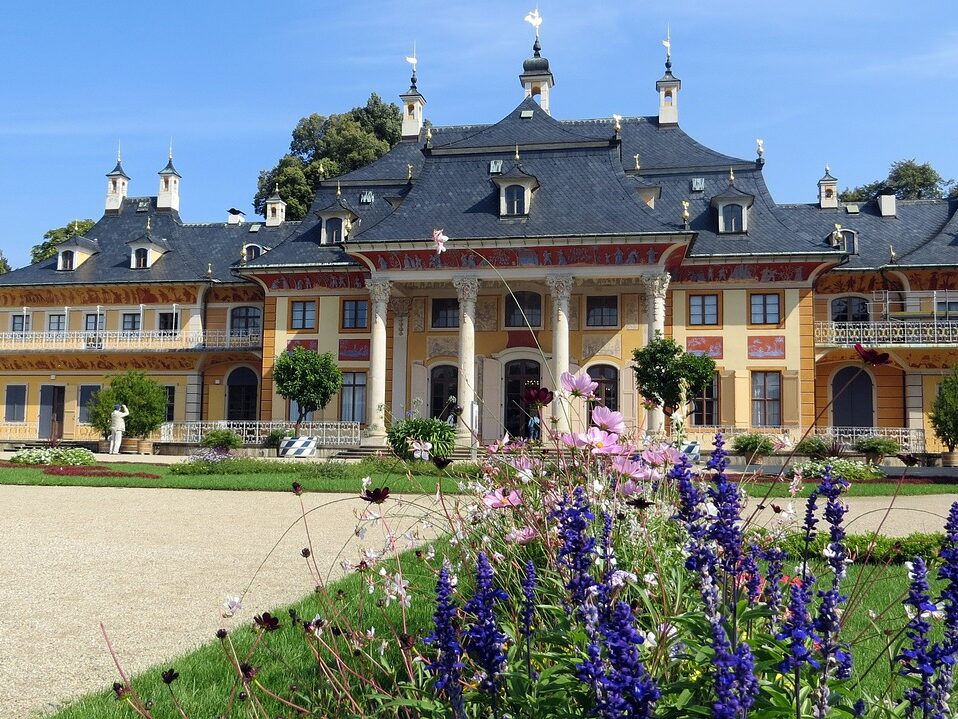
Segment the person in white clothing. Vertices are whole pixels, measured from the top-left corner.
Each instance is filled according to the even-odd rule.
[[[124,418],[128,416],[129,412],[126,405],[116,404],[111,415],[111,424],[110,453],[111,455],[119,453],[122,436],[125,430],[125,422]]]

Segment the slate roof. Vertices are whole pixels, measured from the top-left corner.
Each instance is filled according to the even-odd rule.
[[[58,246],[63,249],[80,249],[92,254],[98,253],[100,250],[99,244],[95,239],[91,239],[74,233],[74,234]]]
[[[226,223],[184,224],[176,211],[157,210],[155,197],[147,198],[127,197],[118,212],[105,214],[87,233],[87,238],[96,241],[100,251],[73,271],[57,271],[57,257],[0,275],[0,285],[86,284],[206,281],[208,264],[212,263],[213,279],[222,282],[246,281],[234,275],[233,270],[239,263],[241,249],[244,243],[253,243],[268,247],[278,246],[299,227],[300,223],[288,222],[276,227],[267,227],[261,223],[249,223],[230,225]],[[131,269],[128,242],[143,236],[147,215],[150,219],[152,241],[165,240],[170,249],[148,269]],[[260,224],[259,232],[249,232],[255,224]],[[142,202],[145,211],[137,211]]]

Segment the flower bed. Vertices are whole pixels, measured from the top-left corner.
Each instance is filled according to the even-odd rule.
[[[129,472],[114,470],[104,466],[96,465],[91,466],[48,466],[43,469],[43,474],[55,476],[109,477],[136,477],[152,479],[160,479],[162,475],[146,472]]]
[[[32,448],[19,450],[11,457],[10,462],[15,464],[40,465],[69,465],[78,466],[95,464],[95,454],[86,448],[74,447],[68,448],[54,447],[46,448]]]

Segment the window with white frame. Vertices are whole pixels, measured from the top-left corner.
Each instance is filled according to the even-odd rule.
[[[751,375],[752,427],[774,427],[781,426],[782,410],[781,406],[782,398],[781,390],[782,378],[781,372],[775,371],[754,371]]]
[[[326,227],[326,243],[329,244],[339,243],[343,241],[343,222],[342,218],[335,217],[331,218],[328,218],[325,223]]]
[[[12,316],[11,327],[12,331],[18,333],[25,333],[30,331],[31,325],[31,314],[16,314]]]
[[[149,250],[146,248],[137,248],[134,252],[134,262],[133,267],[136,269],[145,269],[149,267]]]
[[[121,324],[121,328],[123,332],[139,332],[141,325],[141,318],[139,313],[123,313]]]
[[[444,329],[457,328],[459,325],[459,306],[458,299],[454,298],[433,298],[431,305],[431,327],[435,329]]]
[[[84,330],[87,332],[93,332],[104,331],[106,327],[105,314],[101,312],[102,313],[87,313],[84,317]]]
[[[157,312],[157,329],[162,332],[178,332],[179,328],[179,324],[178,313],[170,311]]]
[[[230,331],[233,336],[249,336],[258,335],[261,330],[261,312],[259,308],[250,306],[232,308],[230,315]]]
[[[58,333],[66,331],[66,315],[63,313],[47,314],[47,331],[53,333]]]
[[[719,232],[726,233],[740,233],[744,231],[744,208],[742,205],[733,203],[722,206],[721,211],[722,226]]]
[[[503,190],[505,206],[505,215],[522,215],[526,214],[526,188],[521,185],[508,185]]]
[[[74,269],[75,259],[75,253],[71,250],[63,250],[60,254],[60,264],[59,269],[63,271],[70,271]]]

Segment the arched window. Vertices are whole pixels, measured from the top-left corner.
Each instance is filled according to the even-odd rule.
[[[619,373],[618,369],[610,365],[596,365],[588,368],[588,373],[598,385],[596,392],[596,396],[600,403],[609,409],[617,412],[619,408]]]
[[[74,260],[75,258],[73,250],[65,250],[61,252],[61,270],[74,270]]]
[[[738,204],[727,204],[722,207],[722,226],[721,231],[724,233],[738,233],[743,231],[743,206]]]
[[[262,249],[259,245],[253,244],[247,244],[246,247],[246,252],[247,260],[251,260],[259,257],[262,253]]]
[[[233,308],[231,311],[230,324],[231,334],[234,336],[243,336],[258,335],[261,329],[261,313],[260,308],[247,306]]]
[[[505,215],[521,215],[525,214],[525,188],[520,185],[509,185],[504,189],[505,207]]]
[[[535,292],[519,291],[506,296],[506,312],[505,323],[507,327],[540,327],[542,316],[541,308],[542,302],[542,296]]]
[[[841,230],[842,245],[841,249],[851,255],[855,255],[859,254],[857,234],[851,230]]]
[[[866,299],[859,297],[848,296],[834,299],[831,304],[831,316],[833,322],[865,322],[869,321],[868,303]]]
[[[664,95],[664,99],[665,105],[669,106],[673,104],[673,96],[671,91],[666,91]]]
[[[340,218],[330,218],[326,220],[326,243],[329,244],[338,243],[343,241],[343,220]]]
[[[254,371],[245,367],[240,367],[233,370],[229,375],[226,382],[227,386],[227,420],[240,421],[251,421],[257,419],[258,377]]]
[[[141,269],[148,268],[148,264],[149,252],[147,248],[137,248],[134,253],[134,268]]]

